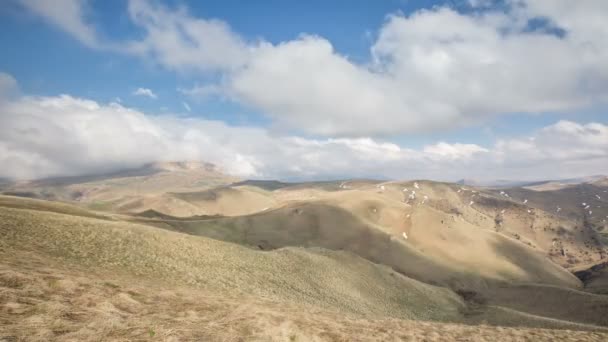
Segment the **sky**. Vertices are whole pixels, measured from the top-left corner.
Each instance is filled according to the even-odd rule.
[[[523,180],[556,179],[608,173],[608,24],[608,0],[461,0],[439,1],[390,0],[283,1],[75,0],[7,0],[0,7],[0,178],[25,179],[105,173],[158,161],[201,160],[214,163],[224,171],[245,178],[300,180],[355,178],[459,180],[463,178],[484,181],[500,179]]]

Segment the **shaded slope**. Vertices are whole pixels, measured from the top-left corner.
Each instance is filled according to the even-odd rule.
[[[415,341],[423,340],[446,341],[469,340],[473,337],[493,341],[518,340],[530,335],[535,341],[603,341],[608,339],[608,333],[597,331],[575,331],[592,327],[553,321],[515,313],[507,317],[507,310],[495,309],[487,315],[496,314],[516,325],[524,320],[548,327],[562,327],[570,330],[492,327],[487,325],[470,325],[390,319],[367,319],[346,314],[298,305],[246,297],[218,296],[207,291],[181,286],[169,286],[158,279],[152,281],[140,278],[121,277],[114,273],[105,272],[96,274],[50,262],[48,258],[41,260],[30,255],[28,259],[9,256],[0,262],[0,291],[5,304],[0,309],[0,338],[21,341],[105,341],[109,340],[218,341],[236,340],[251,341]]]
[[[248,187],[243,186],[235,187],[234,186],[228,187],[227,186],[196,192],[191,192],[169,193],[169,195],[178,199],[186,202],[198,208],[198,214],[231,216],[249,214],[265,210],[276,205],[277,201],[272,198],[269,194],[263,191],[255,191]]]
[[[378,228],[346,210],[335,206],[319,203],[303,203],[262,213],[239,217],[211,219],[196,221],[166,221],[173,229],[195,235],[201,235],[245,245],[264,250],[269,250],[289,246],[321,247],[333,250],[347,250],[371,261],[390,266],[400,273],[425,282],[468,288],[484,287],[487,281],[539,282],[564,286],[579,286],[579,281],[569,273],[526,246],[497,234],[464,225],[453,228],[443,227],[435,213],[417,213],[420,217],[416,226],[408,231],[411,239],[405,240],[399,231],[394,234]],[[384,209],[373,203],[371,214],[382,215]],[[497,252],[498,248],[511,252],[511,260]]]
[[[585,290],[589,292],[599,294],[608,295],[608,262],[604,262],[597,264],[590,267],[578,270],[574,273],[584,284]]]
[[[428,285],[401,275],[384,266],[371,263],[349,252],[338,252],[315,248],[282,248],[269,252],[257,251],[234,244],[139,225],[23,209],[0,208],[0,260],[17,265],[36,260],[32,265],[24,265],[24,270],[45,269],[53,264],[111,275],[105,279],[136,278],[173,287],[186,285],[222,296],[269,300],[278,305],[300,306],[309,311],[316,307],[337,313],[377,319],[386,317],[448,321],[578,329],[598,329],[597,327],[541,317],[499,307],[485,307],[479,312],[471,312],[459,297],[448,289]],[[134,305],[130,298],[119,297],[121,305]],[[16,284],[14,280],[9,280],[9,284]]]
[[[580,220],[586,217],[594,222],[600,221],[608,215],[608,186],[603,186],[601,182],[596,183],[586,183],[567,187],[555,190],[538,191],[524,188],[514,188],[506,190],[515,200],[522,201],[527,198],[531,206],[552,213],[557,214],[561,216]],[[558,207],[562,209],[557,213]],[[589,208],[585,209],[588,204]]]
[[[608,259],[608,187],[599,186],[594,183],[586,183],[567,187],[557,190],[538,191],[522,188],[517,188],[505,190],[510,194],[512,201],[521,205],[524,201],[528,201],[526,207],[531,213],[519,210],[518,215],[510,215],[509,220],[505,220],[505,228],[522,232],[533,232],[534,237],[527,233],[528,237],[537,240],[537,245],[546,251],[553,260],[568,268],[576,268],[582,265],[595,264]]]
[[[535,193],[537,197],[522,196],[517,191],[522,189],[489,190],[458,186],[453,184],[419,181],[415,200],[407,199],[406,208],[411,214],[425,208],[431,208],[442,214],[444,222],[463,222],[488,231],[493,231],[529,246],[542,253],[561,266],[571,268],[583,264],[596,263],[608,255],[608,240],[599,233],[602,229],[580,211],[571,217],[563,214],[565,207],[558,213],[538,208],[539,203],[548,203],[549,207],[554,200],[573,202],[568,194],[557,195],[552,192]],[[396,200],[405,197],[402,189],[413,190],[412,182],[392,182],[386,184],[382,195]],[[555,200],[553,196],[562,196]]]
[[[93,268],[99,268],[196,286],[222,293],[239,294],[312,305],[367,316],[441,320],[456,320],[463,305],[458,297],[446,289],[430,286],[400,275],[383,266],[373,264],[350,253],[329,251],[320,249],[307,250],[299,248],[282,249],[272,252],[259,252],[233,244],[161,230],[144,226],[26,210],[0,208],[0,252],[5,253],[21,253],[28,251]]]
[[[567,321],[604,326],[608,326],[608,296],[593,294],[576,290],[544,285],[521,285],[517,286],[499,287],[487,289],[485,295],[489,305],[495,305],[533,314]]]

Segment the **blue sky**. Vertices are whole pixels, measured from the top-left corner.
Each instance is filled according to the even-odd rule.
[[[204,101],[193,101],[177,91],[178,87],[187,88],[203,83],[215,75],[201,75],[177,74],[152,63],[143,62],[139,59],[110,52],[91,50],[57,28],[49,27],[48,23],[20,10],[18,3],[1,10],[0,44],[12,47],[0,55],[0,69],[11,73],[18,81],[23,92],[44,95],[54,95],[65,93],[102,101],[110,101],[118,97],[126,104],[140,108],[152,113],[171,111],[184,111],[182,101],[186,101],[200,115],[237,124],[247,123],[262,124],[266,122],[259,112],[230,101],[212,99]],[[291,40],[304,33],[318,35],[329,39],[337,50],[356,61],[367,62],[370,57],[369,49],[372,39],[388,14],[400,12],[408,13],[423,7],[433,7],[434,1],[312,1],[304,3],[300,1],[267,1],[258,3],[231,0],[194,2],[166,1],[167,6],[187,6],[192,15],[223,20],[230,24],[236,32],[252,40],[260,38],[276,43]],[[141,32],[129,20],[127,12],[127,2],[120,0],[90,2],[87,12],[88,18],[104,37],[116,39],[136,38]],[[152,89],[160,98],[156,101],[126,95],[136,89],[140,85]]]
[[[349,145],[349,151],[357,151],[357,141],[371,140],[379,155],[371,158],[364,175],[372,175],[375,162],[390,163],[391,171],[376,173],[384,177],[424,176],[426,165],[403,175],[397,171],[414,155],[422,160],[420,165],[447,163],[458,170],[445,178],[464,177],[472,162],[508,170],[504,141],[532,141],[562,121],[581,126],[584,132],[592,124],[607,125],[606,102],[608,78],[603,60],[608,49],[607,34],[601,23],[607,10],[601,2],[590,1],[574,11],[565,11],[560,1],[550,5],[534,1],[506,2],[454,0],[450,1],[225,1],[94,1],[62,0],[51,4],[35,0],[11,0],[0,6],[0,71],[15,82],[19,95],[11,100],[11,110],[32,96],[56,98],[64,93],[74,100],[91,100],[103,108],[114,102],[151,120],[168,117],[177,120],[217,121],[226,126],[224,145],[234,143],[232,128],[254,129],[273,139],[299,138],[322,143]],[[269,161],[264,148],[252,151],[236,146],[229,153],[249,160],[248,172],[256,176],[293,177],[302,167],[279,171],[276,161]],[[593,171],[606,165],[596,160],[605,137],[570,137],[578,142],[591,141],[597,145],[577,147],[585,156],[574,156],[572,162],[579,166],[566,168],[556,176],[585,173],[582,160],[592,158]],[[72,165],[79,165],[73,173],[89,172],[91,167],[26,150],[29,155],[38,155],[61,174]],[[316,165],[309,170],[310,177],[350,175],[348,163],[330,172]],[[560,153],[544,151],[535,155],[536,161],[515,161],[512,165],[532,165],[548,158],[561,158]],[[4,141],[13,158],[22,158],[25,142]],[[402,150],[396,164],[384,155],[386,144],[393,144]],[[107,165],[127,166],[141,161],[111,159]],[[193,156],[221,163],[226,160],[201,152]],[[15,173],[39,174],[27,170],[37,163],[30,160]],[[318,164],[326,151],[307,151]],[[540,167],[534,173],[518,168],[520,175],[540,177]],[[148,89],[155,97],[134,95],[138,88]],[[195,87],[211,89],[211,95],[194,91]],[[480,154],[493,155],[491,160],[475,160]],[[2,113],[14,122],[18,114]],[[597,21],[585,20],[591,13]],[[590,56],[577,61],[586,51]],[[359,156],[357,162],[369,160]]]

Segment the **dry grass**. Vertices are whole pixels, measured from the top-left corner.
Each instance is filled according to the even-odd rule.
[[[268,193],[255,188],[239,187],[220,187],[204,191],[194,192],[169,193],[169,195],[193,205],[198,209],[197,215],[214,215],[233,216],[250,214],[261,211],[266,208],[274,207],[278,203]]]
[[[0,207],[22,209],[26,209],[47,212],[52,212],[75,216],[103,219],[109,219],[111,216],[80,208],[76,206],[59,202],[54,202],[42,200],[18,197],[0,195]]]
[[[242,297],[219,295],[195,288],[180,286],[168,286],[164,283],[124,276],[120,277],[114,273],[86,271],[72,267],[68,269],[62,265],[30,255],[26,260],[7,258],[0,264],[0,340],[9,341],[354,341],[606,341],[608,334],[600,332],[497,327],[484,325],[468,325],[387,319],[368,319],[294,304]]]
[[[544,317],[515,310],[530,311],[524,306],[506,308],[471,300],[465,303],[458,295],[446,288],[432,286],[404,276],[387,267],[373,263],[349,252],[312,248],[291,247],[268,251],[261,251],[234,244],[136,224],[85,217],[50,205],[47,213],[39,202],[35,210],[25,205],[0,207],[0,341],[158,340],[163,341],[340,341],[441,340],[600,341],[608,339],[604,328]],[[528,292],[504,293],[499,300],[509,302],[509,295],[524,299]],[[580,308],[585,309],[602,297],[582,296],[591,300]],[[581,320],[587,323],[603,324],[603,321]],[[513,328],[490,326],[486,324],[517,326]],[[555,302],[562,292],[549,299]],[[344,223],[332,216],[336,225]],[[535,314],[552,315],[547,310]],[[275,235],[282,231],[275,227]],[[557,318],[571,319],[566,315]]]
[[[347,195],[336,194],[332,199],[325,202],[296,203],[280,208],[248,216],[219,218],[189,221],[183,220],[165,220],[166,224],[178,231],[236,243],[265,250],[270,250],[290,246],[320,247],[332,250],[347,250],[373,262],[384,264],[410,277],[429,283],[470,288],[484,288],[487,282],[503,281],[544,283],[570,287],[580,286],[580,282],[570,273],[550,261],[542,254],[512,239],[461,220],[455,220],[448,214],[428,206],[407,207],[402,203],[391,201],[367,192],[350,191]],[[404,240],[401,234],[407,232],[408,240]]]
[[[341,182],[328,182],[289,184],[277,182],[251,181],[228,185],[233,179],[213,170],[202,168],[183,168],[173,162],[148,175],[129,174],[117,175],[101,180],[72,179],[58,184],[35,183],[16,188],[27,192],[44,193],[55,199],[72,200],[93,209],[133,214],[151,210],[174,216],[217,215],[232,216],[249,214],[262,211],[267,208],[277,208],[293,202],[323,201],[347,210],[376,228],[394,233],[399,230],[397,236],[411,228],[419,228],[419,233],[427,231],[427,227],[433,228],[433,240],[409,240],[418,244],[417,248],[429,254],[435,250],[448,253],[453,249],[438,245],[437,234],[444,234],[443,228],[447,226],[490,230],[529,246],[561,266],[569,269],[587,263],[597,263],[608,256],[608,234],[597,233],[608,225],[601,222],[608,213],[607,201],[597,199],[594,194],[605,190],[603,183],[581,184],[554,191],[534,191],[523,188],[508,189],[509,198],[500,195],[498,191],[480,189],[460,191],[460,185],[418,180],[417,199],[405,207],[402,201],[404,197],[403,186],[413,190],[413,182],[387,182],[382,184],[387,189],[380,191],[376,181],[346,181],[347,189],[340,188]],[[476,269],[486,277],[499,278],[509,281],[521,280],[521,273],[536,274],[527,270],[519,270],[505,260],[495,261],[485,252],[486,257],[464,253],[432,256],[449,265],[458,265],[465,270]],[[594,214],[589,216],[580,202],[591,204]],[[479,247],[469,252],[482,250],[477,241],[463,237]],[[372,215],[368,212],[372,205],[379,211]],[[429,198],[424,205],[420,205],[422,196]],[[558,214],[554,211],[558,205],[564,210]],[[477,260],[479,264],[470,264],[466,260]],[[572,280],[561,279],[572,286]],[[487,250],[492,247],[482,241]],[[527,205],[522,204],[524,199],[529,199]],[[405,218],[406,213],[412,216],[409,220]],[[471,200],[476,204],[469,206]]]
[[[167,194],[168,192],[200,191],[232,183],[239,179],[223,174],[218,170],[203,163],[192,163],[188,164],[168,162],[145,166],[140,169],[124,171],[106,175],[83,177],[66,177],[59,179],[51,179],[15,184],[3,190],[8,193],[21,194],[34,197],[72,202],[97,210],[105,210],[113,212],[130,213],[153,209],[182,216],[187,216],[207,213],[199,207]]]
[[[31,252],[91,268],[99,268],[154,279],[195,286],[220,293],[241,294],[316,306],[371,317],[390,317],[440,320],[453,320],[458,318],[463,305],[459,297],[447,289],[428,285],[405,277],[384,266],[374,264],[350,253],[313,249],[292,248],[266,252],[259,251],[202,237],[196,237],[140,225],[106,221],[35,211],[0,208],[0,251],[6,254]]]

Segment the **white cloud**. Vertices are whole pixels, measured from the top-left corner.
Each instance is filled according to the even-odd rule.
[[[507,12],[488,11],[487,0],[469,2],[479,9],[469,14],[442,7],[387,17],[370,49],[370,63],[359,65],[334,49],[332,43],[322,37],[307,34],[276,45],[263,41],[247,42],[221,20],[194,18],[184,7],[172,8],[142,0],[129,2],[129,17],[143,32],[142,40],[101,44],[94,27],[87,22],[85,2],[64,0],[60,2],[21,0],[24,6],[92,48],[109,48],[149,59],[166,68],[180,72],[219,73],[219,83],[178,90],[194,99],[220,95],[256,107],[279,126],[327,137],[317,139],[271,134],[264,128],[235,127],[217,121],[171,116],[150,116],[116,103],[104,104],[65,95],[56,97],[0,96],[0,176],[24,178],[109,171],[159,160],[206,160],[223,166],[227,171],[249,177],[287,178],[360,177],[421,178],[540,179],[590,175],[608,171],[608,125],[600,123],[557,122],[526,137],[499,139],[493,146],[439,142],[414,150],[369,136],[450,129],[509,113],[567,112],[607,103],[608,92],[608,2],[603,0],[507,0]],[[0,73],[0,94],[16,93],[17,84],[10,75]],[[546,25],[529,26],[527,21],[543,17]],[[139,88],[137,94],[157,98],[150,89]]]
[[[492,4],[492,0],[468,0],[469,5],[474,8],[486,7],[490,7]]]
[[[130,0],[129,5],[129,13],[133,22],[145,30],[145,37],[139,41],[131,42],[127,48],[129,52],[143,56],[151,57],[159,63],[171,69],[180,71],[189,70],[205,71],[218,69],[227,70],[238,67],[247,60],[249,48],[243,40],[236,34],[223,21],[211,19],[200,19],[191,17],[184,8],[172,10],[160,4],[142,0]]]
[[[235,100],[254,107],[272,119],[279,126],[315,135],[352,137],[377,136],[449,129],[483,121],[508,113],[572,112],[585,107],[604,105],[608,100],[608,5],[604,0],[573,1],[565,0],[509,0],[497,10],[483,1],[469,1],[477,10],[463,14],[445,6],[420,10],[407,15],[390,15],[379,30],[377,39],[370,48],[370,63],[359,65],[333,49],[332,43],[324,38],[310,35],[275,44],[262,41],[248,42],[220,20],[193,17],[185,7],[173,8],[145,0],[130,0],[129,5],[130,19],[145,32],[142,40],[120,43],[123,51],[143,57],[172,70],[220,73],[220,84],[197,87],[184,92],[196,96],[226,94]],[[47,14],[68,32],[88,40],[90,28],[84,22],[81,10],[71,9],[65,16]],[[529,20],[543,18],[545,24],[528,25]],[[49,7],[38,4],[33,10]],[[565,35],[554,34],[561,30]]]
[[[410,16],[389,16],[372,48],[374,62],[369,66],[357,65],[333,50],[330,42],[319,37],[307,37],[277,45],[264,44],[245,67],[232,75],[232,87],[237,98],[256,106],[280,123],[315,134],[352,136],[375,134],[396,134],[406,132],[421,132],[462,126],[507,113],[564,112],[606,102],[608,91],[608,39],[604,39],[603,27],[598,25],[593,29],[573,24],[565,25],[569,30],[564,38],[541,32],[527,32],[524,23],[538,12],[462,14],[448,8],[418,11]],[[580,13],[592,12],[608,22],[608,10],[589,7]],[[570,23],[557,15],[555,25]]]
[[[291,178],[311,178],[352,175],[393,177],[406,174],[400,169],[419,170],[432,161],[423,152],[406,149],[392,143],[377,141],[369,138],[347,139],[309,139],[293,136],[277,136],[262,128],[234,127],[217,121],[171,116],[149,116],[114,102],[106,105],[89,100],[62,95],[55,97],[22,97],[0,101],[0,163],[4,166],[0,171],[0,177],[27,178],[95,173],[137,166],[147,162],[170,160],[205,160],[218,164],[231,173],[248,177]],[[454,160],[460,157],[456,154],[447,159]]]
[[[220,87],[211,85],[191,89],[190,95],[205,97],[213,94],[228,93],[235,99],[258,108],[279,125],[310,133],[328,136],[361,136],[421,132],[463,126],[506,113],[564,112],[604,103],[608,100],[608,37],[604,23],[608,20],[608,10],[604,1],[593,1],[572,3],[563,1],[516,1],[519,5],[506,12],[488,11],[464,14],[446,7],[418,11],[408,16],[394,15],[388,17],[371,49],[372,61],[369,65],[356,64],[334,50],[331,42],[319,36],[305,36],[275,45],[261,41],[244,48],[242,42],[228,28],[217,36],[237,47],[245,58],[230,63],[230,67],[220,66],[197,57],[200,52],[174,46],[166,52],[177,50],[192,58],[168,61],[158,57],[158,62],[172,68],[229,69]],[[166,9],[147,7],[149,15],[177,18],[185,26],[198,21],[183,11],[173,12]],[[546,16],[548,24],[565,30],[566,36],[559,37],[538,27],[534,30],[527,26],[528,20]],[[169,25],[165,33],[174,36],[179,29]],[[197,40],[210,35],[199,30]],[[214,52],[231,57],[220,49]]]
[[[53,25],[67,32],[84,44],[90,47],[100,47],[94,27],[85,21],[86,2],[82,0],[55,0],[51,1],[41,0],[18,0],[23,6],[35,14],[41,17]]]
[[[188,96],[192,97],[194,99],[202,100],[206,99],[210,97],[218,96],[222,96],[227,92],[220,85],[214,84],[207,84],[205,85],[196,85],[191,88],[178,88],[177,90],[181,93]]]
[[[264,128],[230,126],[223,122],[170,115],[149,115],[114,102],[102,104],[89,100],[62,95],[53,97],[39,97],[25,96],[9,98],[0,97],[0,166],[0,177],[26,178],[97,173],[138,166],[153,161],[202,160],[218,164],[228,172],[248,178],[310,179],[350,177],[423,178],[450,180],[462,178],[494,179],[499,178],[517,178],[530,179],[580,176],[605,172],[608,168],[608,126],[600,123],[580,124],[568,121],[562,121],[544,128],[527,137],[500,140],[490,147],[467,144],[439,142],[419,149],[406,148],[393,143],[370,138],[338,138],[316,139],[272,134]]]
[[[133,95],[138,96],[146,96],[150,98],[155,99],[157,98],[157,96],[151,89],[145,88],[137,88],[133,93]]]
[[[537,132],[535,136],[524,139],[514,139],[498,140],[496,150],[502,162],[508,165],[536,166],[544,162],[580,163],[582,168],[586,164],[598,160],[604,165],[608,164],[608,126],[600,123],[581,124],[569,121],[560,121],[555,124],[548,126]]]
[[[439,159],[446,158],[453,160],[466,159],[470,159],[477,154],[483,152],[489,152],[489,150],[474,144],[449,144],[445,142],[440,142],[433,145],[426,146],[424,149],[424,152]]]
[[[396,88],[393,81],[353,64],[345,58],[334,53],[330,42],[319,37],[305,36],[297,40],[275,46],[268,44],[261,46],[247,66],[233,74],[229,82],[231,90],[236,98],[261,109],[280,124],[304,131],[327,136],[339,135],[350,136],[362,136],[381,132],[395,133],[420,127],[418,118],[407,102],[408,95]]]
[[[0,98],[10,96],[11,94],[15,94],[18,90],[18,86],[16,81],[11,75],[6,73],[0,72]]]

